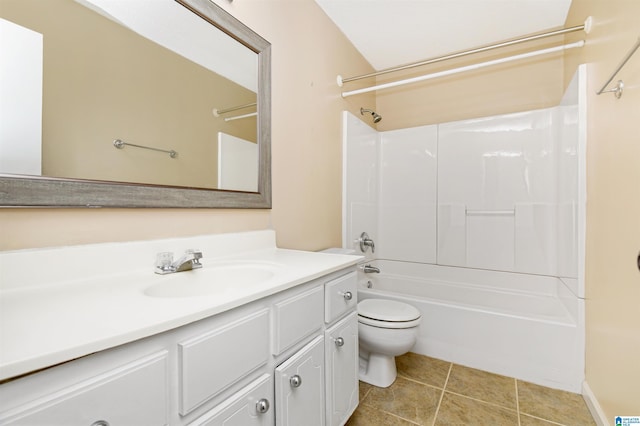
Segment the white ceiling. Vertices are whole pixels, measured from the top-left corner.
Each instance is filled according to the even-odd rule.
[[[388,68],[529,34],[563,26],[572,0],[315,0],[325,12],[376,70]]]

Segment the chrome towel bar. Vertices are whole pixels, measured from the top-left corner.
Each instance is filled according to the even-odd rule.
[[[134,144],[125,142],[120,139],[113,140],[113,144],[117,149],[122,149],[126,146],[130,146],[139,148],[168,153],[171,158],[175,158],[178,156],[178,152],[174,150],[167,150],[151,147]]]

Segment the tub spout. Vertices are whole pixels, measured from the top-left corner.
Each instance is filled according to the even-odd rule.
[[[370,265],[368,264],[361,267],[364,273],[380,273],[380,269]]]

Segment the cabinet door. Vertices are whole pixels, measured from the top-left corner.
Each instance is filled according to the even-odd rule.
[[[86,380],[75,385],[16,409],[10,412],[0,413],[0,425],[30,426],[39,425],[55,426],[121,425],[157,426],[169,424],[167,415],[169,408],[167,389],[167,370],[168,366],[167,351],[162,351]]]
[[[340,426],[344,424],[354,411],[358,404],[358,356],[358,330],[357,313],[354,312],[326,331],[325,337],[326,357],[326,390],[327,426]]]
[[[213,409],[193,422],[188,426],[265,426],[273,425],[274,414],[272,393],[273,391],[273,385],[272,376],[266,374],[261,377],[231,397],[226,401]]]
[[[276,368],[276,425],[281,426],[325,426],[324,351],[324,336],[319,336],[286,361]]]

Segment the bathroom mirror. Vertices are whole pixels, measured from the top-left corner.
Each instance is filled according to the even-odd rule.
[[[215,4],[207,0],[47,0],[2,0],[0,11],[3,35],[7,24],[25,27],[27,36],[35,35],[35,65],[19,68],[20,78],[27,78],[41,61],[40,91],[33,94],[35,102],[27,102],[29,95],[15,97],[23,101],[0,105],[3,112],[0,122],[0,207],[126,207],[271,208],[270,132],[270,44]],[[29,155],[28,138],[19,133],[6,131],[5,112],[13,111],[23,120],[22,108],[41,112],[41,123],[25,121],[16,127],[36,135],[36,161],[23,159]],[[65,29],[80,26],[85,33],[39,33],[39,25]],[[75,84],[74,88],[51,82],[49,67],[57,67],[57,73]],[[27,5],[29,26],[20,22],[19,12],[14,12],[14,5]],[[85,46],[72,55],[61,56],[82,38]],[[0,36],[0,51],[7,52],[7,42],[16,38]],[[117,32],[101,37],[97,30],[115,27]],[[9,98],[7,84],[0,82],[3,98]],[[12,84],[16,88],[37,88],[37,84]],[[76,15],[64,15],[65,10],[75,10]],[[14,169],[17,163],[28,165],[23,169]],[[100,69],[107,72],[100,76],[92,72]],[[0,54],[0,66],[8,60]],[[19,52],[28,51],[20,44]]]

